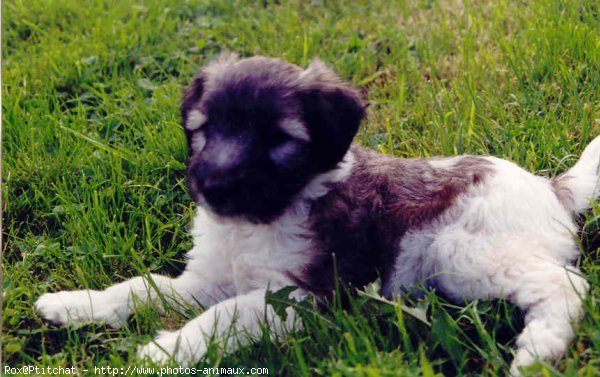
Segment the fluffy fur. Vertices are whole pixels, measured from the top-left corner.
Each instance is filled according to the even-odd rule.
[[[160,297],[204,306],[207,310],[175,332],[161,332],[153,342],[139,348],[139,356],[158,362],[195,363],[205,354],[208,340],[213,337],[228,351],[260,335],[262,322],[267,321],[273,335],[282,335],[298,320],[290,307],[285,322],[265,302],[265,291],[298,284],[297,295],[328,296],[335,287],[334,272],[346,283],[359,287],[381,276],[385,296],[399,295],[421,282],[456,300],[506,298],[527,313],[510,373],[517,374],[519,367],[541,360],[561,357],[573,335],[572,323],[579,319],[588,285],[573,263],[578,256],[573,216],[589,207],[589,200],[598,197],[598,166],[600,158],[600,137],[593,141],[573,168],[553,181],[532,175],[509,161],[491,157],[466,156],[436,159],[394,159],[350,145],[365,111],[358,93],[346,85],[324,64],[316,60],[305,70],[277,59],[258,57],[241,60],[228,53],[202,69],[183,97],[182,116],[190,153],[188,171],[190,188],[198,206],[192,230],[194,242],[185,271],[176,279],[158,275],[134,278],[99,291],[87,290],[43,294],[34,305],[46,319],[59,323],[103,321],[114,327],[121,327],[134,310],[134,297],[144,302],[158,302]],[[231,331],[245,335],[231,341]]]

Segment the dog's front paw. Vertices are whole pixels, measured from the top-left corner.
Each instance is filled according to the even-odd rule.
[[[206,353],[206,344],[203,336],[196,334],[193,336],[186,336],[185,331],[180,330],[175,332],[161,331],[155,339],[148,344],[138,348],[138,358],[144,360],[148,360],[157,365],[164,365],[170,363],[180,365],[184,367],[197,362]]]
[[[37,311],[46,319],[57,324],[71,324],[94,321],[97,322],[105,322],[113,328],[117,328],[123,325],[127,317],[126,313],[113,303],[103,297],[102,292],[90,290],[82,290],[78,291],[63,291],[55,293],[47,293],[38,298],[34,305]]]

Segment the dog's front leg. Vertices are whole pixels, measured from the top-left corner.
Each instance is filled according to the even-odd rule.
[[[44,318],[58,324],[78,323],[91,321],[104,322],[114,328],[120,328],[133,312],[137,303],[146,303],[157,304],[164,300],[169,304],[180,302],[186,302],[195,305],[209,306],[233,294],[226,282],[221,282],[215,274],[203,274],[186,270],[178,278],[170,278],[165,276],[153,274],[144,277],[140,276],[109,287],[103,291],[91,290],[63,291],[55,293],[47,293],[43,295],[36,301],[35,306]]]
[[[138,353],[139,358],[144,359],[148,358],[156,364],[164,364],[170,362],[180,365],[189,365],[197,362],[205,355],[210,339],[217,341],[225,353],[233,352],[239,347],[245,346],[260,336],[262,329],[261,324],[267,324],[272,336],[276,337],[283,335],[295,325],[297,317],[292,307],[286,308],[287,317],[284,321],[265,300],[266,289],[259,289],[223,301],[211,307],[199,316],[189,322],[180,330],[172,332],[163,331],[150,343],[139,348]]]

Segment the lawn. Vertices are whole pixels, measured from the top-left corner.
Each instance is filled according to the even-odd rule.
[[[31,306],[37,297],[48,291],[83,288],[99,289],[132,276],[154,272],[175,275],[183,269],[183,256],[192,243],[186,232],[194,211],[185,182],[186,144],[180,124],[179,105],[182,89],[204,63],[226,48],[245,57],[258,54],[280,57],[304,67],[317,55],[364,93],[371,107],[356,142],[399,157],[469,154],[494,155],[509,159],[538,174],[551,177],[571,167],[587,143],[600,132],[600,4],[595,0],[478,1],[440,0],[281,1],[155,0],[140,1],[8,0],[2,2],[2,221],[2,366],[75,367],[80,374],[102,367],[126,368],[142,364],[135,358],[136,345],[148,342],[161,328],[176,328],[200,311],[185,307],[161,315],[153,308],[143,308],[119,331],[95,323],[65,328],[44,322]],[[276,343],[266,335],[255,345],[224,357],[214,345],[198,367],[267,367],[270,376],[366,376],[501,375],[507,372],[517,334],[522,325],[521,313],[503,300],[455,305],[429,292],[422,299],[410,298],[403,304],[424,313],[428,325],[392,305],[355,294],[347,306],[334,301],[324,311],[304,310],[305,328]],[[533,375],[597,376],[600,363],[600,205],[581,218],[581,266],[593,288],[585,303],[587,313],[567,354],[559,363],[533,366]]]

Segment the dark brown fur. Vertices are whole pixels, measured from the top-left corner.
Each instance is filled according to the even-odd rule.
[[[316,249],[321,250],[310,263],[304,276],[295,278],[302,287],[320,295],[329,295],[335,288],[335,277],[346,283],[360,288],[379,277],[385,281],[398,251],[400,240],[409,229],[417,229],[431,222],[449,208],[459,196],[473,186],[479,184],[492,173],[491,163],[482,158],[470,156],[460,157],[451,168],[435,168],[424,159],[397,159],[353,146],[352,150],[356,158],[355,168],[347,181],[336,184],[328,194],[313,203],[310,222],[317,239]]]

